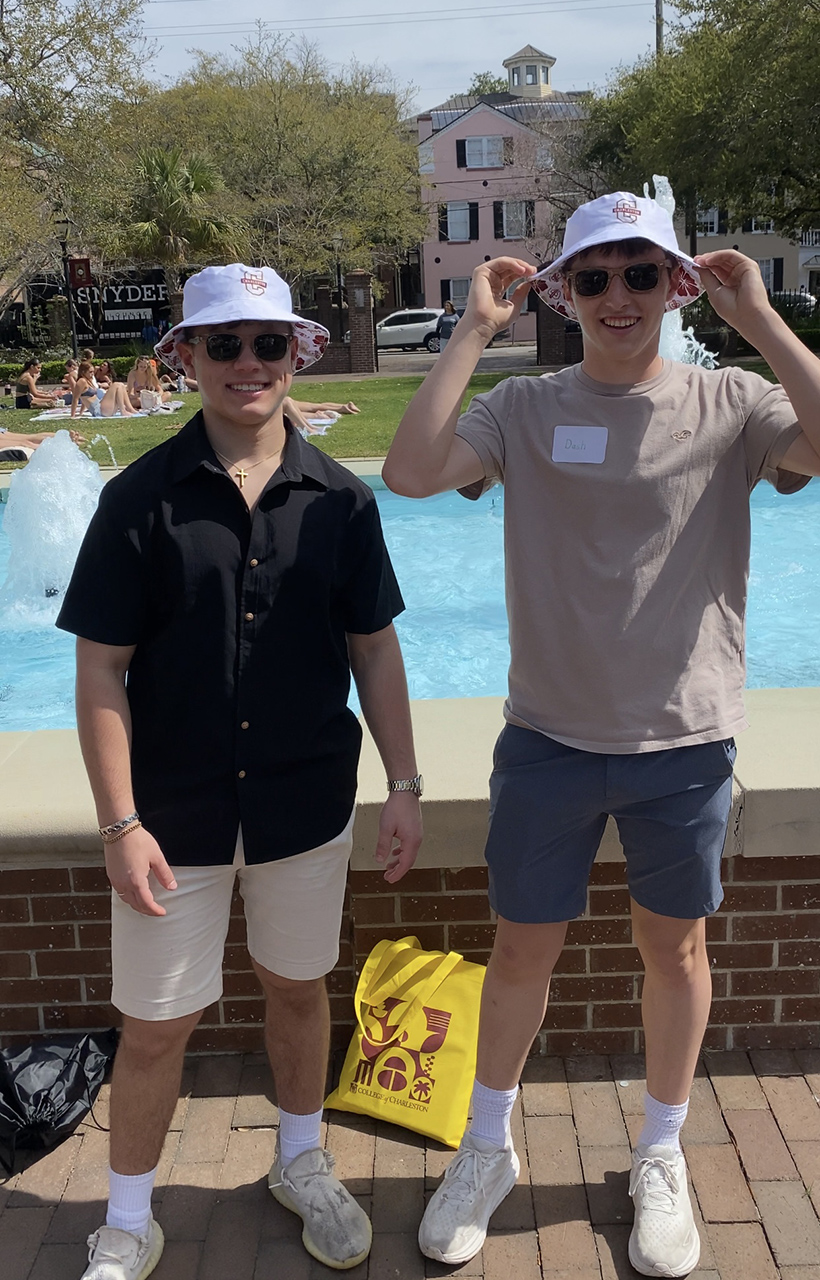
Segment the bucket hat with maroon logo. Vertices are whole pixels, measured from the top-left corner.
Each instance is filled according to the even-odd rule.
[[[184,329],[244,321],[277,321],[290,324],[299,346],[293,365],[294,372],[305,368],[319,360],[329,340],[329,331],[320,324],[301,318],[293,312],[291,295],[287,283],[270,267],[251,268],[235,262],[229,265],[208,267],[187,279],[183,291],[183,320],[167,332],[154,349],[161,360],[177,372],[185,372],[176,348]]]
[[[563,269],[570,258],[583,251],[605,244],[641,238],[665,250],[680,266],[677,291],[666,303],[666,311],[678,309],[695,300],[704,291],[694,259],[679,249],[671,215],[652,198],[641,198],[627,192],[617,192],[605,195],[578,208],[567,221],[561,254],[555,261],[531,278],[533,288],[550,307],[567,317],[576,319],[575,309],[563,294]]]

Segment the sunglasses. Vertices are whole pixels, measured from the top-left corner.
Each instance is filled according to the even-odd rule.
[[[217,333],[206,336],[193,336],[187,340],[190,346],[203,342],[209,358],[218,362],[229,362],[237,359],[243,348],[243,339],[240,335],[231,333]],[[292,340],[291,336],[278,333],[263,333],[255,336],[250,343],[253,352],[259,360],[266,362],[275,362],[283,359],[288,350]]]
[[[577,294],[583,297],[596,297],[605,293],[612,278],[619,277],[630,291],[640,293],[652,291],[659,285],[661,268],[671,269],[673,264],[667,263],[646,262],[632,264],[620,269],[592,268],[581,269],[567,274],[566,278]]]

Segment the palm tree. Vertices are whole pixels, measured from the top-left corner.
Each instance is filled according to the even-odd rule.
[[[129,257],[161,265],[170,297],[179,292],[182,268],[193,262],[242,257],[246,239],[245,225],[241,218],[221,211],[212,198],[224,188],[220,173],[206,157],[193,153],[184,158],[180,149],[155,146],[142,150],[137,156],[136,183],[130,220],[124,231]]]

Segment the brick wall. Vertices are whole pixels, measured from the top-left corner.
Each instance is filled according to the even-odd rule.
[[[330,374],[350,373],[351,369],[350,345],[334,341],[330,341],[319,361],[296,374],[297,379],[303,373],[308,376],[315,378]]]
[[[711,1049],[820,1048],[820,858],[734,859],[724,862],[726,902],[707,927],[714,979],[714,1003],[706,1043]],[[0,870],[0,1040],[4,1043],[49,1031],[99,1029],[117,1022],[109,1003],[109,894],[104,872],[96,867],[28,871]],[[589,913],[573,923],[554,980],[548,1019],[533,1052],[556,1054],[637,1052],[641,1048],[637,1000],[640,994],[639,959],[631,944],[623,864],[603,862],[593,868]],[[353,1023],[352,997],[357,969],[377,940],[415,934],[426,948],[457,950],[478,963],[487,961],[493,933],[483,867],[453,870],[421,869],[410,873],[399,892],[376,872],[351,872],[339,964],[329,979],[334,1049],[346,1045]],[[246,1051],[261,1049],[262,1000],[244,948],[244,925],[237,896],[226,949],[224,995],[205,1015],[191,1042],[195,1052]]]

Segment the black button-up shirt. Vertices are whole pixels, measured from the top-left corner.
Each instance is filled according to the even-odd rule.
[[[361,730],[347,703],[351,679],[345,633],[370,634],[385,628],[404,607],[384,542],[375,499],[368,487],[289,428],[283,459],[252,513],[211,449],[199,414],[172,440],[147,453],[106,485],[86,536],[56,625],[98,644],[136,647],[126,678],[133,733],[131,761],[135,800],[142,819],[173,866],[230,864],[241,822],[246,862],[253,864],[284,858],[321,845],[342,831],[354,805]]]

